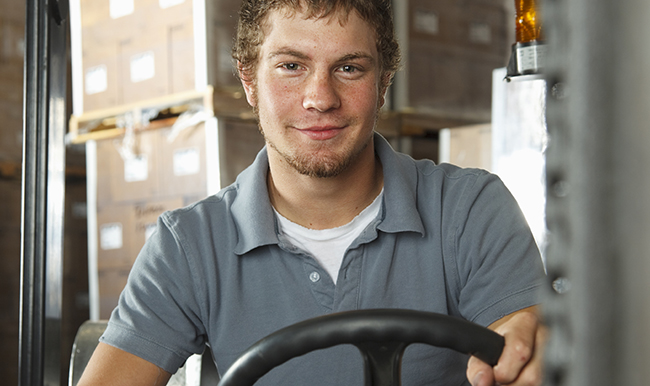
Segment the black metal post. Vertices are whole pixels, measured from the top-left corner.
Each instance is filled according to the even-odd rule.
[[[67,63],[67,23],[68,1],[44,0],[27,0],[26,20],[23,169],[22,262],[21,304],[19,347],[19,386],[60,385],[60,344],[62,289],[62,247],[65,174],[66,91]]]
[[[547,159],[548,195],[547,218],[552,236],[548,256],[548,268],[551,279],[567,276],[571,285],[564,296],[550,295],[545,304],[552,337],[547,352],[548,386],[646,385],[650,376],[650,335],[647,330],[650,323],[650,282],[647,277],[650,270],[650,196],[648,107],[650,103],[650,51],[648,47],[650,2],[635,0],[547,0],[547,34],[549,45],[549,78],[548,123],[551,140]]]

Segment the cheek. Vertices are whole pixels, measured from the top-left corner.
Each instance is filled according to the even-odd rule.
[[[369,84],[367,85],[358,85],[355,87],[350,87],[345,90],[343,95],[347,95],[348,106],[360,115],[375,115],[379,101],[379,91],[375,84]]]
[[[264,84],[263,88],[260,88],[259,99],[264,101],[262,103],[272,111],[276,111],[276,114],[282,111],[286,111],[292,105],[299,94],[294,86],[291,85],[286,82],[267,80]]]

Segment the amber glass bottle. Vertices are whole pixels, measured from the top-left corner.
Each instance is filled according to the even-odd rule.
[[[524,43],[538,40],[542,40],[541,29],[541,21],[539,9],[537,4],[539,0],[515,0],[516,14],[516,38],[518,43]]]

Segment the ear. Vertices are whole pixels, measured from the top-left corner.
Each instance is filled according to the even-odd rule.
[[[251,107],[255,107],[256,103],[255,104],[254,89],[254,82],[246,73],[243,69],[242,65],[238,60],[237,65],[237,69],[239,77],[245,92],[246,96],[248,102]]]
[[[379,93],[380,91],[378,107],[380,108],[383,107],[386,101],[386,96],[387,90],[390,85],[392,78],[394,74],[389,72],[383,74],[380,80],[379,87]]]

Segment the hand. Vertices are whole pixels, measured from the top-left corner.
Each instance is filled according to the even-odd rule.
[[[534,307],[522,310],[509,315],[493,323],[489,328],[505,337],[505,346],[497,365],[493,368],[475,357],[471,357],[468,363],[467,376],[472,386],[487,386],[500,385],[523,386],[539,386],[542,382],[543,351],[546,335],[546,328],[539,322],[538,310]]]

